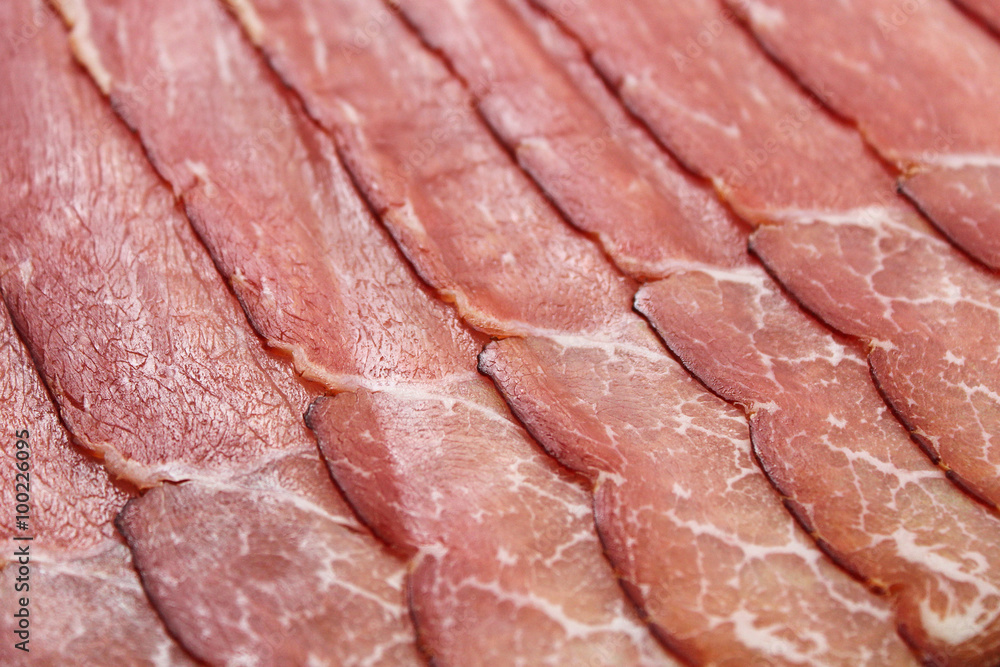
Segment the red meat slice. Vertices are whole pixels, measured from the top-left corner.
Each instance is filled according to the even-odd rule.
[[[273,346],[290,350],[302,370],[334,392],[365,390],[328,401],[340,407],[370,396],[381,406],[379,430],[349,413],[336,423],[347,435],[324,441],[324,451],[337,480],[377,534],[414,561],[408,592],[422,644],[439,664],[571,664],[591,662],[662,664],[669,662],[627,600],[603,554],[593,525],[590,501],[579,480],[559,470],[516,423],[490,383],[474,369],[483,338],[472,335],[449,308],[419,282],[352,187],[329,142],[289,99],[261,58],[218,4],[207,2],[121,3],[89,0],[89,32],[78,29],[78,53],[107,88],[117,109],[137,128],[155,164],[183,198],[189,214],[225,275],[230,278],[256,328]],[[133,541],[145,544],[153,570],[172,549],[169,533],[151,536],[126,515],[123,525]],[[453,594],[472,575],[496,594],[457,601]],[[539,497],[559,501],[526,503],[517,481],[525,474]],[[421,517],[425,500],[440,499],[443,516],[431,523]],[[176,622],[192,631],[209,611],[194,607]],[[382,494],[401,484],[413,489],[399,502],[384,499]],[[405,466],[427,449],[436,457],[430,468]],[[268,605],[270,577],[254,583],[260,605]],[[371,642],[387,633],[361,624],[357,635]],[[220,563],[219,576],[225,580],[239,579],[239,569]],[[230,512],[254,516],[254,509],[225,499]],[[194,22],[203,33],[196,45],[182,27]],[[258,520],[265,528],[252,534],[262,541],[270,536],[274,524]],[[385,574],[359,567],[355,574],[381,581]],[[155,91],[141,89],[147,76],[161,80]],[[468,487],[475,493],[448,502],[451,493]],[[173,501],[183,508],[196,502],[197,495]],[[522,599],[525,610],[502,602]],[[539,544],[554,558],[539,558]],[[149,34],[138,44],[129,34]],[[226,529],[224,516],[211,524]],[[531,634],[520,622],[530,617]],[[433,552],[435,567],[423,564]]]
[[[689,367],[725,398],[743,405],[750,416],[755,451],[782,494],[788,497],[796,514],[841,565],[894,597],[900,631],[917,647],[924,659],[939,664],[993,665],[1000,657],[1000,520],[991,511],[967,497],[924,457],[886,407],[871,382],[864,355],[850,343],[834,340],[820,323],[807,319],[761,270],[720,271],[705,269],[681,273],[642,289],[636,302]]]
[[[113,517],[133,493],[111,481],[99,462],[79,451],[69,440],[24,347],[16,335],[4,307],[0,306],[0,414],[5,424],[5,444],[0,459],[4,471],[0,499],[5,509],[0,520],[0,539],[6,547],[0,562],[0,584],[5,592],[0,600],[1,663],[12,667],[36,664],[105,664],[154,665],[166,660],[173,665],[195,664],[168,633],[145,596],[128,550],[112,525]],[[19,529],[16,523],[17,492],[29,494],[26,528]],[[27,599],[27,636],[18,636],[21,607],[21,598]],[[27,574],[21,574],[18,552],[27,548]],[[26,461],[28,470],[16,478],[20,461]],[[15,445],[22,436],[28,447],[18,451]],[[26,653],[15,646],[26,639]],[[17,451],[27,452],[27,458],[17,458]],[[14,486],[23,482],[27,491]]]
[[[893,0],[854,0],[832,3],[815,0],[727,0],[727,4],[748,22],[757,38],[812,90],[837,111],[857,123],[868,143],[903,172],[905,190],[954,243],[992,268],[1000,268],[1000,210],[993,195],[995,184],[1000,190],[1000,129],[991,112],[1000,105],[1000,89],[993,84],[1000,65],[1000,44],[947,1],[901,4]]]
[[[380,647],[398,644],[399,633],[411,633],[403,649],[385,657],[382,664],[419,663],[401,587],[404,565],[361,528],[333,486],[301,417],[310,397],[282,363],[267,356],[175,202],[147,162],[140,147],[71,58],[63,28],[52,19],[0,64],[3,89],[0,177],[5,185],[0,198],[0,289],[76,441],[104,458],[107,469],[139,486],[154,486],[162,479],[190,482],[165,485],[130,503],[124,522],[144,586],[157,610],[184,646],[199,658],[214,663],[285,664],[306,653],[321,662],[378,657]],[[214,578],[191,553],[218,560],[218,568],[236,571],[255,558],[274,558],[294,565],[278,585],[263,591],[254,577]],[[29,3],[7,3],[0,26],[18,26],[30,13]],[[345,583],[334,556],[353,557],[366,577]],[[138,531],[167,540],[184,538],[174,552],[158,552],[156,539],[136,540]],[[332,581],[354,585],[354,596],[330,595],[323,587]],[[287,529],[311,504],[323,508],[312,521]],[[182,516],[168,511],[193,495],[199,498]],[[351,645],[329,641],[357,623]],[[396,572],[397,587],[384,599],[386,571]],[[257,512],[234,511],[234,499],[259,507]],[[53,592],[49,608],[72,595]],[[226,517],[226,534],[209,528]],[[193,615],[203,622],[187,627],[182,620]],[[121,641],[142,646],[145,636]],[[255,626],[248,630],[246,615],[253,612]],[[136,596],[134,584],[122,594]],[[87,629],[86,613],[78,621]],[[266,475],[272,469],[290,473]]]
[[[771,62],[735,23],[733,14],[708,0],[680,3],[587,1],[568,13],[547,0],[541,3],[587,45],[589,56],[626,102],[686,164],[713,180],[717,189],[748,221],[764,225],[754,234],[753,247],[771,271],[800,301],[835,328],[861,338],[873,351],[870,361],[881,388],[894,410],[963,486],[995,506],[1000,505],[1000,448],[994,440],[1000,431],[1000,281],[943,242],[894,192],[892,178],[866,150],[857,133],[835,121]]]
[[[313,114],[332,130],[353,174],[419,272],[447,298],[454,299],[466,320],[485,331],[509,337],[482,356],[482,369],[494,376],[513,409],[549,451],[599,485],[596,510],[602,536],[619,542],[608,550],[634,595],[654,617],[656,628],[670,647],[688,658],[802,660],[804,656],[863,662],[866,651],[880,661],[911,661],[908,651],[889,625],[885,607],[830,564],[801,533],[749,456],[746,425],[739,413],[702,389],[668,355],[643,322],[630,312],[629,296],[634,286],[614,271],[595,246],[566,227],[477,119],[464,89],[394,16],[378,2],[258,3],[241,7],[244,22],[287,80],[298,87]],[[696,430],[661,426],[662,413],[682,409],[678,396],[695,402],[705,423]],[[679,506],[699,523],[686,533],[668,531],[654,539],[646,531],[665,526],[658,514]],[[683,476],[687,486],[673,486],[670,452],[684,451],[701,474]],[[594,425],[594,404],[607,405],[600,418],[621,414],[620,428]],[[757,520],[779,530],[739,531],[734,526]],[[631,520],[648,503],[648,524]],[[702,576],[705,559],[718,568],[713,576]],[[671,589],[697,585],[708,592],[676,592]],[[728,467],[712,467],[713,456],[727,458]],[[760,607],[740,595],[753,588]],[[720,488],[729,494],[724,502],[711,494]],[[692,532],[706,533],[704,539],[691,545]],[[733,545],[720,559],[720,542]],[[660,389],[648,377],[670,383]],[[663,453],[650,462],[649,450]]]

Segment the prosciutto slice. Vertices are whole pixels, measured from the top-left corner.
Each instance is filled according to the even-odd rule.
[[[483,343],[417,278],[355,192],[330,143],[293,102],[234,21],[217,3],[194,0],[170,3],[91,1],[66,13],[74,20],[77,53],[108,91],[115,107],[137,129],[158,169],[182,196],[187,212],[260,333],[274,347],[289,350],[302,372],[339,396],[323,399],[309,413],[331,472],[368,526],[410,561],[406,593],[422,646],[440,665],[569,664],[672,664],[635,612],[603,555],[593,523],[590,499],[580,480],[548,458],[515,420],[490,382],[476,372],[476,357]],[[131,541],[144,545],[151,558],[169,559],[182,552],[163,535],[153,535],[127,512],[122,522]],[[247,515],[263,536],[280,528],[257,507],[234,498],[213,525],[223,535],[235,537],[228,515]],[[404,577],[370,570],[365,562],[346,554],[335,558],[359,580],[404,585]],[[264,563],[257,587],[262,605],[287,587],[278,563]],[[352,638],[385,642],[388,629],[344,624]],[[235,568],[210,562],[207,554],[200,565],[228,582],[245,575]],[[159,514],[179,513],[201,502],[197,495],[174,498]],[[199,25],[201,39],[194,45],[179,25]],[[192,631],[204,618],[191,612],[181,620]],[[316,522],[307,512],[288,522]],[[145,80],[159,80],[155,89],[143,90]],[[376,656],[390,665],[399,655]],[[306,664],[305,653],[295,656],[294,664]]]
[[[635,285],[615,272],[596,247],[564,224],[475,117],[465,90],[395,17],[376,2],[338,2],[260,3],[241,7],[242,20],[285,77],[303,93],[310,111],[333,132],[357,182],[423,277],[456,305],[467,322],[506,339],[490,346],[480,358],[481,369],[492,375],[516,413],[550,453],[594,482],[597,524],[610,558],[668,646],[690,662],[768,660],[779,663],[818,661],[908,663],[913,659],[891,626],[886,608],[827,561],[796,525],[752,460],[744,417],[697,384],[667,353],[629,306]],[[311,417],[325,447],[351,427],[337,399],[320,405]],[[366,433],[384,430],[375,397],[362,403]],[[353,484],[371,486],[360,471],[377,464],[377,453],[368,466],[355,466]],[[441,513],[431,498],[426,513]]]
[[[149,165],[139,145],[73,61],[60,22],[48,20],[34,38],[0,62],[3,90],[0,177],[5,185],[0,200],[0,290],[75,441],[99,457],[114,475],[151,492],[132,500],[120,519],[146,592],[172,634],[197,658],[216,664],[302,664],[312,661],[342,664],[420,664],[401,588],[404,565],[362,528],[333,487],[301,417],[311,397],[282,363],[263,350],[171,195]],[[86,571],[115,573],[122,588],[99,614],[140,610],[136,581],[120,578],[129,557],[120,549],[96,564],[78,563],[59,571],[60,580],[72,581]],[[137,638],[141,614],[115,619],[122,644],[146,651],[147,634]],[[2,27],[19,25],[30,10],[28,3],[4,4]],[[70,614],[65,599],[88,601],[57,589],[43,597],[51,609]],[[66,583],[82,596],[97,582]],[[73,624],[90,633],[85,612]],[[60,489],[76,480],[52,478]]]
[[[922,659],[937,664],[992,665],[1000,658],[1000,523],[983,505],[972,502],[923,456],[885,406],[871,382],[863,353],[850,341],[833,339],[823,325],[809,319],[758,269],[729,271],[706,268],[681,272],[640,290],[636,303],[690,368],[720,395],[745,407],[750,417],[755,451],[778,489],[789,498],[794,512],[842,566],[893,597],[901,632],[919,649]]]
[[[866,150],[858,135],[834,120],[766,58],[734,22],[733,14],[706,0],[683,3],[636,2],[625,4],[592,0],[561,14],[557,3],[541,2],[587,46],[589,57],[626,102],[686,164],[712,180],[717,190],[746,220],[759,225],[751,245],[772,273],[804,304],[834,328],[863,340],[869,350],[869,364],[886,399],[931,455],[966,488],[994,506],[1000,503],[1000,449],[995,441],[1000,430],[1000,295],[996,278],[942,241],[908,205],[893,193],[893,178]]]
[[[72,445],[27,353],[16,334],[5,309],[0,307],[0,414],[5,424],[5,445],[0,461],[4,468],[4,483],[0,490],[0,501],[6,509],[0,522],[0,536],[5,548],[0,563],[0,584],[5,592],[0,601],[1,662],[12,667],[33,664],[124,664],[152,666],[158,664],[192,665],[196,664],[171,637],[144,594],[128,550],[111,525],[115,515],[134,492],[127,486],[113,483],[100,463]],[[16,519],[17,492],[29,494],[26,524],[19,528]],[[27,600],[27,634],[18,636],[22,597]],[[27,550],[27,574],[21,574],[18,552]],[[23,472],[16,467],[21,460],[28,464]],[[22,450],[15,447],[19,439],[27,444]],[[17,451],[25,451],[27,458],[17,457]],[[23,641],[24,652],[15,646]]]
[[[903,189],[958,246],[993,268],[1000,268],[1000,207],[994,194],[1000,193],[1000,130],[989,111],[1000,105],[1000,90],[994,84],[994,76],[1000,67],[1000,44],[949,3],[938,0],[904,8],[892,0],[831,3],[782,0],[729,0],[728,4],[747,21],[757,38],[830,106],[857,123],[867,141],[903,173]]]

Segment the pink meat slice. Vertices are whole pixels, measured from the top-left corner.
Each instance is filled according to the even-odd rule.
[[[927,660],[935,664],[992,665],[1000,658],[1000,524],[997,515],[965,495],[920,453],[873,387],[864,355],[851,341],[833,339],[824,325],[804,317],[796,305],[759,269],[717,270],[707,268],[682,272],[641,289],[636,303],[690,368],[720,395],[743,406],[750,416],[755,453],[781,493],[789,499],[794,512],[840,564],[894,599],[899,629]]]
[[[584,232],[595,235],[619,268],[638,279],[663,277],[676,262],[697,261],[730,266],[746,259],[746,237],[709,187],[693,178],[655,145],[647,131],[628,115],[586,61],[578,45],[553,23],[525,3],[496,0],[460,4],[418,0],[405,0],[397,5],[429,46],[441,52],[469,86],[483,119],[569,220]]]
[[[171,637],[144,594],[128,550],[113,528],[113,517],[134,493],[112,481],[101,464],[72,445],[25,349],[18,338],[4,308],[0,307],[0,415],[4,419],[6,445],[0,458],[5,471],[0,500],[7,509],[0,520],[0,538],[6,548],[0,562],[0,583],[5,591],[0,604],[0,629],[5,637],[0,647],[0,662],[11,667],[34,664],[87,665],[107,663],[152,666],[166,660],[179,666],[196,664]],[[16,493],[30,494],[26,526],[19,528],[15,521]],[[27,471],[18,477],[16,442],[22,437],[27,443]],[[21,598],[28,599],[28,636],[17,636]],[[21,574],[17,551],[27,547],[29,560],[27,576]],[[14,646],[27,638],[25,653]]]
[[[894,181],[853,130],[838,123],[767,59],[736,23],[733,13],[708,0],[680,3],[589,1],[568,12],[549,1],[540,2],[584,43],[593,62],[631,108],[684,163],[712,180],[720,194],[748,221],[762,225],[752,237],[753,248],[776,277],[804,304],[834,328],[862,339],[871,350],[870,363],[887,401],[936,459],[965,487],[994,506],[1000,505],[1000,400],[1000,293],[996,277],[945,243],[893,190]]]
[[[361,527],[333,486],[301,417],[311,397],[282,362],[267,356],[172,197],[147,162],[141,148],[72,59],[64,29],[54,19],[0,64],[4,95],[0,203],[0,289],[75,441],[101,457],[113,474],[144,488],[164,479],[174,481],[130,502],[124,521],[145,590],[172,633],[196,657],[212,664],[299,664],[298,657],[333,663],[420,664],[401,586],[405,566]],[[136,526],[186,554],[195,553],[233,571],[257,557],[290,563],[281,586],[263,570],[226,579],[209,576],[198,558],[160,558],[155,540],[135,541]],[[3,26],[16,26],[31,14],[27,3],[5,4]],[[339,555],[356,559],[353,572],[370,573],[359,579],[345,580]],[[200,498],[181,515],[168,507],[192,496]],[[50,604],[57,606],[73,596],[54,591]],[[224,518],[228,536],[208,528]],[[395,572],[396,586],[386,587],[385,571]],[[184,617],[200,615],[201,623],[185,626]],[[88,632],[88,613],[76,621]],[[351,642],[343,628],[358,627]],[[311,524],[299,521],[304,513],[315,517]]]
[[[1000,70],[1000,44],[949,2],[941,0],[903,6],[893,0],[837,2],[774,0],[727,0],[727,4],[745,20],[758,38],[794,75],[839,113],[857,123],[867,141],[904,174],[905,191],[957,245],[992,268],[1000,268],[1000,210],[993,196],[994,185],[1000,186],[1000,128],[990,112],[1000,104],[1000,89],[994,85],[995,72]]]
[[[702,389],[665,351],[650,330],[628,307],[634,284],[622,278],[593,245],[564,224],[479,121],[463,88],[390,11],[376,2],[260,3],[240,6],[242,20],[285,78],[301,91],[311,112],[333,132],[353,174],[419,272],[447,298],[454,300],[465,319],[482,330],[510,338],[491,346],[481,358],[481,368],[494,377],[515,412],[550,453],[598,485],[595,510],[602,537],[620,545],[607,551],[667,645],[687,659],[863,662],[867,653],[872,660],[907,663],[913,660],[892,627],[886,607],[828,562],[800,531],[750,457],[746,423],[740,413]],[[692,430],[682,418],[673,428],[662,423],[665,404],[679,410],[687,400],[705,424]],[[340,415],[328,404],[312,421],[327,447]],[[670,475],[670,452],[698,453],[676,477]],[[687,531],[665,530],[674,521],[657,515],[684,506],[675,522]],[[776,530],[739,530],[737,526],[763,524]],[[706,464],[713,456],[727,460],[725,468]],[[712,577],[701,571],[704,560],[713,561]],[[649,506],[640,523],[631,514]],[[602,426],[605,419],[620,419],[615,428]],[[720,558],[719,543],[729,544],[726,556]],[[705,534],[692,546],[691,534]]]
[[[293,103],[231,17],[212,2],[130,3],[95,1],[67,12],[76,23],[76,52],[109,91],[115,107],[138,130],[156,166],[182,196],[188,212],[220,268],[231,281],[255,327],[271,346],[290,350],[302,371],[333,392],[360,390],[328,401],[348,411],[338,417],[339,438],[330,438],[315,417],[330,470],[369,525],[394,548],[413,561],[407,588],[422,645],[438,664],[670,664],[621,589],[603,554],[593,524],[590,500],[580,480],[559,469],[520,428],[489,381],[476,373],[476,357],[483,343],[415,275],[354,190],[329,141]],[[147,544],[153,570],[162,558],[193,557],[164,536],[151,535],[127,511],[122,523],[131,541]],[[377,404],[378,430],[353,413],[352,404],[371,399]],[[265,564],[259,604],[267,605],[277,564]],[[246,576],[237,565],[204,563],[226,581]],[[190,609],[176,622],[193,631],[211,609]],[[357,562],[355,576],[403,583]],[[484,587],[480,596],[455,598],[471,576]],[[205,38],[194,46],[183,28],[194,20]],[[257,515],[257,509],[227,500],[228,513]],[[428,498],[440,503],[440,516],[428,518],[423,506]],[[396,486],[410,489],[399,502],[381,495]],[[264,538],[277,526],[261,518],[254,521]],[[520,480],[529,477],[535,498],[527,503]],[[173,500],[178,510],[200,501],[193,495]],[[378,628],[357,625],[359,637],[382,635]],[[225,513],[212,523],[230,536]],[[433,456],[431,468],[406,464]],[[159,80],[156,89],[142,90],[146,80]],[[126,36],[141,33],[150,37],[138,43]],[[470,493],[462,497],[449,495],[468,486]]]

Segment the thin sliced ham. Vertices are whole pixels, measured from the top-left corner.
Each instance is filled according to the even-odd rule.
[[[754,449],[765,469],[799,518],[841,565],[894,598],[899,628],[927,662],[954,665],[994,665],[1000,657],[1000,521],[996,515],[960,492],[913,444],[904,428],[895,420],[873,386],[863,352],[851,341],[833,339],[824,325],[804,317],[796,305],[760,269],[720,270],[704,268],[679,273],[642,289],[636,302],[690,369],[722,396],[743,406],[750,415]]]
[[[357,195],[329,140],[301,111],[222,7],[212,2],[132,3],[87,0],[87,11],[67,9],[76,24],[76,51],[98,81],[104,81],[116,109],[138,131],[155,165],[181,196],[190,217],[260,333],[271,346],[289,351],[302,372],[339,396],[322,399],[309,414],[332,473],[367,525],[410,561],[410,576],[391,576],[341,552],[334,560],[345,569],[344,579],[404,585],[422,646],[440,665],[567,664],[673,664],[639,618],[602,553],[593,522],[590,498],[580,480],[546,456],[513,417],[491,383],[476,372],[476,357],[483,343],[418,279]],[[242,529],[230,527],[229,515],[254,516],[252,537],[265,540],[279,526],[225,487],[208,489],[228,509],[211,523],[227,540],[242,540]],[[153,571],[187,552],[167,533],[152,534],[127,510],[121,522],[131,542],[143,545]],[[281,562],[242,562],[261,574],[250,581],[261,605],[299,582],[285,583]],[[232,583],[246,577],[237,566],[187,554],[215,577]],[[177,625],[192,633],[211,610],[195,607],[175,616]],[[389,639],[384,627],[344,624],[348,638]],[[197,505],[206,491],[173,497],[163,516]],[[302,509],[287,524],[319,524],[316,513]],[[202,40],[193,45],[183,29],[193,21],[200,28]],[[325,595],[340,599],[337,583],[318,578]],[[299,651],[292,662],[305,665],[309,656]],[[313,554],[312,537],[297,546]],[[160,81],[154,90],[142,89],[150,78]],[[266,493],[254,503],[272,503]]]
[[[903,174],[903,189],[958,246],[987,265],[1000,270],[1000,206],[994,193],[1000,192],[1000,127],[990,112],[1000,106],[1000,89],[993,84],[1000,65],[1000,44],[948,2],[940,0],[902,5],[894,0],[830,2],[779,0],[727,0],[727,4],[746,21],[756,36],[793,74],[839,113],[857,123],[865,139]]]
[[[100,462],[80,451],[70,441],[26,351],[16,334],[5,309],[0,304],[0,416],[5,424],[5,444],[0,460],[4,468],[0,499],[5,510],[0,521],[0,539],[6,548],[0,560],[0,584],[5,592],[0,600],[0,630],[5,638],[0,646],[0,662],[11,667],[36,664],[87,665],[111,663],[153,667],[166,661],[175,666],[196,664],[170,635],[144,594],[129,552],[112,524],[115,515],[135,492],[112,481]],[[25,525],[17,526],[18,492],[29,496]],[[27,628],[21,629],[22,599],[27,600]],[[24,472],[15,466],[21,461],[27,464]],[[27,444],[23,449],[16,448],[19,439]],[[16,554],[27,550],[25,562]]]
[[[569,13],[548,0],[540,2],[584,43],[593,62],[626,103],[686,165],[712,180],[717,190],[745,219],[759,226],[751,245],[775,276],[805,305],[830,325],[865,342],[874,374],[888,402],[932,456],[964,487],[994,506],[1000,505],[1000,400],[1000,293],[997,278],[949,246],[895,193],[892,175],[869,154],[857,133],[835,121],[765,56],[735,22],[733,13],[708,0],[672,4],[641,0],[627,4],[590,0]]]
[[[301,92],[311,113],[332,131],[356,181],[422,276],[457,306],[464,319],[482,330],[507,338],[490,346],[480,359],[481,368],[493,376],[517,415],[550,453],[594,482],[597,522],[609,556],[665,643],[688,661],[742,662],[755,659],[785,664],[820,661],[910,664],[913,658],[892,627],[887,608],[831,564],[801,532],[751,458],[745,418],[693,381],[628,307],[635,284],[618,274],[595,246],[563,223],[478,119],[465,90],[390,11],[377,2],[353,1],[241,4],[240,14],[250,34],[266,51],[281,74]],[[321,405],[311,419],[325,446],[344,440],[337,425],[347,421],[338,399]],[[364,433],[384,432],[377,401],[365,404]],[[376,453],[368,466],[353,466],[354,485],[371,487],[363,472],[380,459]],[[452,503],[428,499],[426,513],[433,516]],[[392,497],[410,492],[402,480]],[[622,244],[619,257],[633,254]],[[474,597],[476,585],[461,592]]]
[[[197,658],[216,664],[300,664],[311,661],[330,663],[420,664],[402,588],[404,565],[363,529],[334,488],[301,417],[311,397],[282,362],[267,355],[171,195],[150,166],[138,144],[72,58],[60,21],[48,21],[36,36],[0,62],[3,87],[0,174],[4,187],[0,200],[0,290],[75,441],[103,459],[108,470],[138,487],[156,487],[130,503],[121,521],[146,592],[172,634]],[[30,9],[27,2],[4,4],[2,27],[18,25]],[[124,614],[140,591],[135,581],[122,588],[116,611]],[[119,565],[93,563],[94,572],[128,563],[123,550],[114,556]],[[49,609],[61,601],[73,595],[52,594]],[[130,617],[117,628],[132,632]],[[157,540],[170,543],[174,550],[160,549]],[[84,596],[87,586],[69,586]]]

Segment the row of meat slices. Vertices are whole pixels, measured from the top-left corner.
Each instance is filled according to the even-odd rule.
[[[994,665],[1000,662],[1000,306],[989,73],[1000,54],[998,37],[943,0],[899,3],[749,1],[373,0],[132,0],[28,0],[0,7],[0,293],[0,401],[6,423],[32,432],[33,631],[31,655],[0,644],[2,664],[441,665],[905,664]],[[14,601],[3,596],[1,630],[10,637]],[[3,556],[2,585],[12,589],[14,570]],[[0,522],[5,540],[19,533],[10,516]],[[966,3],[988,21],[992,3]]]

